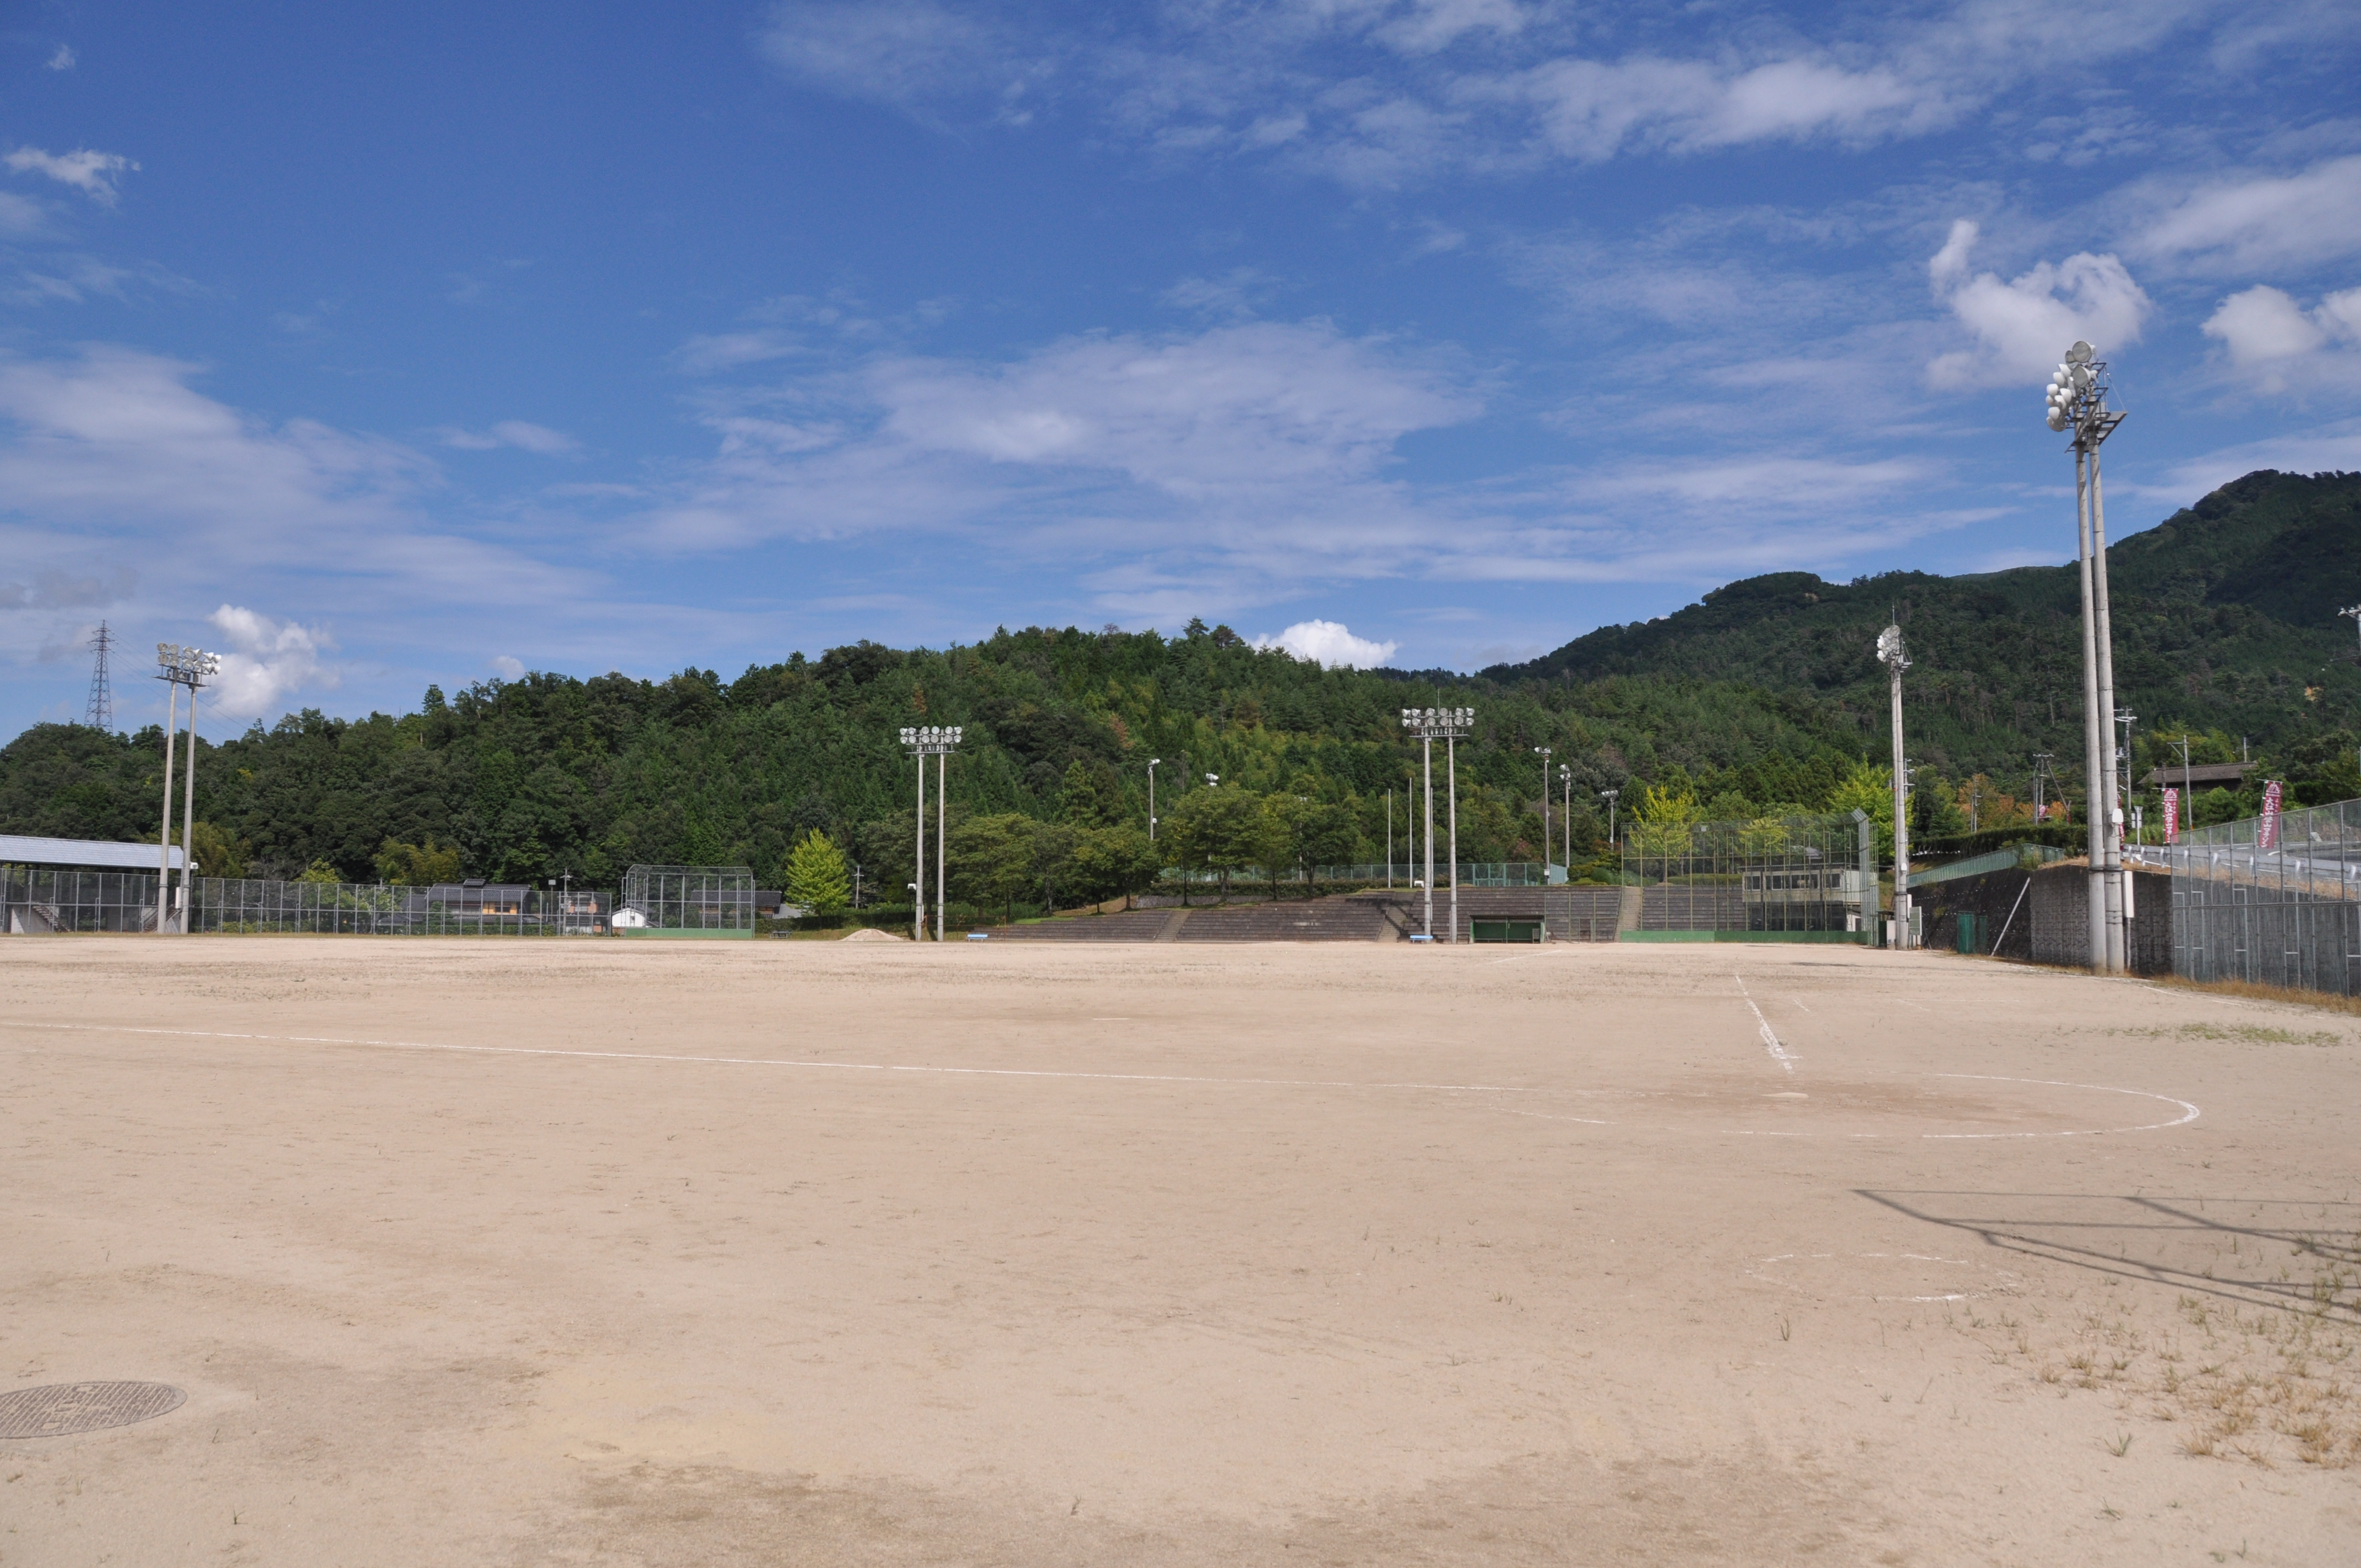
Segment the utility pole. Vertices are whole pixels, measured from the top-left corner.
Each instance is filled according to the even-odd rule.
[[[1155,806],[1155,770],[1160,763],[1160,758],[1151,758],[1148,763],[1148,835],[1151,844],[1156,840],[1157,817]]]
[[[2034,810],[2037,827],[2045,821],[2045,806],[2043,785],[2050,772],[2049,765],[2054,757],[2054,753],[2037,752],[2033,754],[2032,789],[2034,796]]]

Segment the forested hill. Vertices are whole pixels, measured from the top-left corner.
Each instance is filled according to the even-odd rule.
[[[2081,637],[2080,569],[2070,564],[1953,577],[1904,571],[1834,585],[1808,573],[1777,573],[1730,584],[1666,618],[1598,629],[1532,663],[1483,671],[1493,682],[1585,684],[1613,675],[1739,680],[1861,711],[1885,704],[1885,678],[1868,652],[1890,616],[1904,628],[1911,665],[1914,746],[1954,769],[2019,769],[2029,748],[2080,757]],[[2109,561],[2118,706],[2138,714],[2140,728],[2217,729],[2268,746],[2292,742],[2321,726],[2351,727],[2361,706],[2354,623],[2337,611],[2361,601],[2361,474],[2292,475],[2260,470],[2225,486],[2153,529],[2112,543]],[[2059,503],[2061,554],[2073,551],[2071,500]]]
[[[732,680],[692,668],[660,681],[542,674],[424,696],[417,712],[346,720],[309,710],[200,749],[199,858],[225,874],[289,875],[321,866],[349,881],[416,872],[429,846],[448,846],[467,874],[514,879],[568,874],[609,887],[631,862],[750,863],[767,881],[807,829],[829,831],[889,887],[908,876],[913,777],[896,731],[917,723],[964,725],[967,741],[948,772],[953,814],[1143,825],[1151,758],[1162,810],[1213,774],[1285,810],[1334,806],[1356,843],[1323,828],[1323,861],[1385,855],[1389,790],[1398,853],[1418,753],[1398,722],[1404,706],[1473,705],[1476,734],[1460,747],[1462,858],[1479,861],[1542,859],[1543,762],[1568,768],[1576,863],[1601,846],[1608,789],[1629,809],[1649,787],[1715,817],[1882,802],[1887,702],[1871,647],[1891,605],[1910,635],[1912,755],[1924,765],[1914,811],[1921,837],[2021,817],[2031,751],[2050,751],[2080,796],[2079,592],[2071,568],[2031,568],[1971,578],[1901,574],[1840,586],[1793,574],[1735,584],[1663,620],[1596,631],[1535,663],[1468,677],[1323,670],[1196,622],[1182,636],[1034,628],[940,651],[902,652],[866,642],[751,667]],[[2197,728],[2199,761],[2233,757],[2246,734],[2305,801],[2361,794],[2351,749],[2361,684],[2341,605],[2361,602],[2361,476],[2300,477],[2253,474],[2114,551],[2119,681],[2141,720],[2142,763],[2163,757],[2158,730]],[[0,831],[131,841],[156,832],[162,738],[41,724],[0,749]],[[1557,810],[1548,849],[1562,855],[1566,815]]]

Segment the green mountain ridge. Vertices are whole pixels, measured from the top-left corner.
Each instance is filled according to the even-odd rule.
[[[426,696],[417,712],[344,720],[311,708],[198,749],[199,858],[223,872],[369,880],[431,864],[506,880],[566,875],[611,887],[629,863],[749,863],[768,882],[804,833],[822,829],[851,848],[870,884],[898,888],[909,875],[914,784],[896,736],[905,724],[962,724],[968,741],[949,769],[950,809],[959,820],[1145,826],[1149,759],[1165,819],[1211,775],[1320,826],[1320,861],[1371,861],[1404,858],[1419,753],[1398,719],[1402,707],[1472,705],[1476,733],[1458,747],[1462,860],[1561,860],[1600,864],[1611,789],[1626,815],[1653,788],[1719,816],[1828,806],[1864,796],[1865,772],[1886,756],[1886,688],[1871,649],[1891,609],[1909,636],[1908,715],[1920,838],[1964,828],[1968,809],[2004,815],[2041,750],[2080,796],[2080,589],[2071,565],[1951,577],[1901,572],[1840,585],[1791,572],[1736,582],[1664,619],[1592,631],[1540,660],[1477,674],[1324,670],[1196,622],[1181,637],[1034,627],[943,650],[899,651],[867,642],[750,667],[734,680],[691,668],[660,681],[542,674]],[[2140,718],[2141,765],[2165,758],[2162,733],[2192,729],[2199,761],[2235,757],[2242,735],[2309,801],[2361,795],[2353,756],[2361,681],[2342,606],[2361,600],[2361,476],[2252,474],[2111,551],[2119,689]],[[152,842],[159,806],[162,739],[44,723],[0,748],[0,832]],[[2208,806],[2216,817],[2251,806],[2225,795]]]

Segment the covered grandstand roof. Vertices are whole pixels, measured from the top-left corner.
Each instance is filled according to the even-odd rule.
[[[136,871],[152,871],[158,866],[158,846],[152,843],[126,843],[24,836],[0,835],[0,864]],[[170,865],[174,870],[181,869],[183,853],[178,845],[170,849]]]

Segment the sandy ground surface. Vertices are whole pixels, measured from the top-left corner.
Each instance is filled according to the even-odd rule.
[[[2356,1245],[2361,1227],[2361,1021],[1938,955],[1721,947],[1098,948],[237,938],[0,940],[0,1387],[153,1378],[189,1391],[172,1414],[114,1431],[0,1443],[0,1564],[879,1563],[2331,1563],[2361,1562]]]

